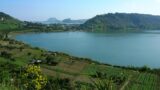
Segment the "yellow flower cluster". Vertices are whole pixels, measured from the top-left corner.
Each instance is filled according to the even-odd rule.
[[[26,68],[25,72],[22,74],[22,78],[24,81],[24,83],[23,84],[25,88],[33,88],[37,90],[41,90],[46,84],[47,82],[47,78],[46,77],[42,75],[42,73],[40,69],[40,66],[30,65],[29,64]],[[30,87],[30,86],[34,86],[35,87]]]
[[[35,74],[41,73],[40,66],[32,65],[28,65],[26,69],[27,72],[30,73],[37,73]]]

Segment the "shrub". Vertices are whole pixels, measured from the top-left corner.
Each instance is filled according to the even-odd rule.
[[[0,55],[2,57],[6,58],[10,58],[11,56],[11,54],[10,53],[6,51],[2,51]]]
[[[66,78],[60,78],[56,77],[58,78],[50,78],[47,83],[45,87],[45,90],[72,90],[71,84],[70,83],[70,79]]]
[[[27,55],[30,56],[31,56],[31,52],[28,52]]]
[[[96,90],[112,90],[113,86],[113,82],[112,79],[107,80],[109,79],[99,79],[95,81],[93,81],[93,82]]]
[[[30,65],[29,65],[25,67],[21,75],[21,82],[24,88],[28,90],[40,90],[44,88],[47,82],[47,78],[46,77],[42,75],[42,73],[40,69],[40,66]]]
[[[46,57],[46,63],[51,65],[55,65],[54,66],[58,64],[57,58],[55,56],[49,55]]]
[[[75,90],[95,90],[95,87],[90,83],[78,81],[76,81],[75,84]]]
[[[90,75],[92,78],[99,78],[103,79],[107,78],[107,74],[104,72],[96,71],[94,74]]]
[[[147,72],[151,70],[148,66],[144,65],[146,66],[141,67],[139,71],[142,72]]]

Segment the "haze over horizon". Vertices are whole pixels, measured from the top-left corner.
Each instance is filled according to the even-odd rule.
[[[21,20],[32,21],[43,21],[49,18],[54,17],[61,20],[66,18],[79,19],[86,19],[91,18],[97,15],[102,14],[119,12],[128,13],[138,13],[147,14],[160,15],[160,0],[100,0],[102,1],[94,0],[12,0],[12,2],[9,0],[1,0],[0,3],[0,12],[3,12],[11,15]]]

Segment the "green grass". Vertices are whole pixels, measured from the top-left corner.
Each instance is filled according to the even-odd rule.
[[[5,84],[0,84],[0,90],[18,90],[16,87],[12,85],[13,86]]]
[[[159,84],[159,80],[158,82],[159,78],[157,75],[148,73],[140,73],[136,75],[134,75],[126,89],[126,90],[130,89],[131,90],[159,90],[160,89]]]
[[[128,70],[120,69],[122,68],[116,68],[111,66],[99,65],[95,64],[92,64],[88,65],[88,66],[84,68],[83,73],[86,74],[90,75],[94,74],[98,71],[105,73],[109,76],[114,75],[124,74],[128,77],[131,73],[132,75],[132,71]]]
[[[80,75],[79,73],[67,72],[69,71],[62,70],[64,69],[60,67],[56,67],[52,68],[46,65],[42,65],[40,66],[49,70],[56,71],[54,72],[62,73],[75,76]]]
[[[111,89],[110,85],[111,87],[112,85],[112,90],[119,90],[127,81],[128,83],[125,88],[125,90],[160,90],[160,76],[146,72],[145,73],[132,70],[123,69],[105,65],[99,64],[89,60],[85,62],[85,59],[81,58],[79,58],[67,55],[63,53],[56,53],[55,58],[58,63],[56,66],[54,66],[46,64],[41,64],[41,69],[46,71],[43,71],[45,75],[49,76],[53,76],[50,78],[55,78],[53,74],[60,74],[58,75],[61,79],[62,78],[66,77],[70,79],[70,84],[72,84],[72,87],[75,88],[75,82],[82,82],[77,85],[82,86],[82,87],[76,90],[93,90],[93,88],[95,88],[99,90],[106,90]],[[41,49],[33,48],[28,45],[21,43],[23,42],[18,42],[10,40],[0,40],[0,47],[1,45],[0,52],[5,51],[12,55],[10,56],[12,57],[5,58],[7,57],[0,57],[0,76],[3,80],[0,84],[0,90],[23,90],[20,88],[16,88],[23,85],[14,86],[14,85],[10,83],[10,78],[11,80],[12,73],[9,72],[13,70],[14,69],[19,69],[20,66],[26,66],[29,62],[31,60],[36,58],[37,59],[45,60],[47,56],[48,55],[41,55],[49,52],[46,51]],[[2,34],[3,35],[5,33],[1,33],[2,31],[7,30],[15,30],[20,26],[21,22],[8,16],[8,17],[5,21],[1,22],[0,21],[0,35]],[[59,89],[60,87],[59,86],[63,86],[62,82],[66,82],[62,80],[59,80],[58,83],[50,83],[54,86],[58,86]],[[119,76],[121,80],[121,78],[125,77],[125,81],[124,81],[119,84],[118,84],[114,81],[118,79],[119,81]],[[103,74],[96,77],[93,76],[98,74],[97,73]],[[20,47],[24,47],[21,51]],[[12,61],[11,58],[15,58]],[[57,82],[56,80],[52,82]],[[30,53],[30,55],[27,54]],[[69,82],[66,83],[69,84]],[[98,27],[100,26],[95,26]]]
[[[18,26],[14,24],[1,24],[0,22],[0,30],[7,30],[12,29],[16,29]]]

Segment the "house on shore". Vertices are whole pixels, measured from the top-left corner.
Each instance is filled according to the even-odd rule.
[[[2,17],[1,16],[0,21],[4,21],[4,18]]]
[[[30,61],[30,64],[41,64],[43,60],[38,60],[34,59]]]

